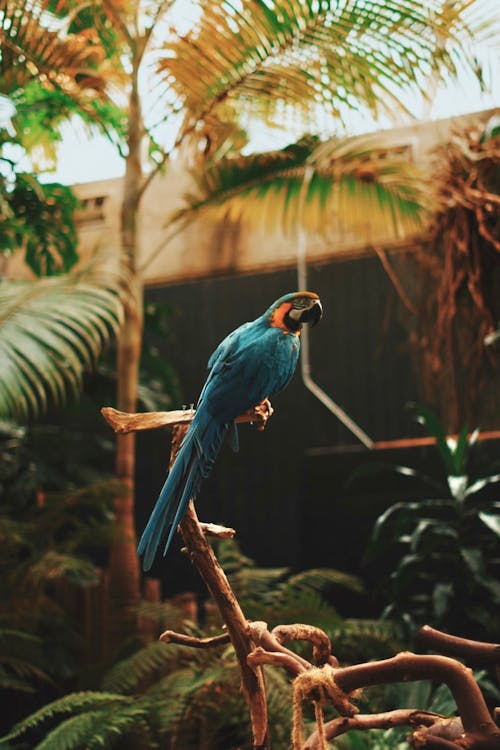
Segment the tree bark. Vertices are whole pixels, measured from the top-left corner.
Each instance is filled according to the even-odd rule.
[[[130,274],[130,294],[126,304],[124,321],[117,345],[117,404],[119,409],[131,412],[136,411],[143,329],[143,281],[138,270],[139,246],[138,220],[143,176],[141,160],[141,147],[144,130],[138,87],[138,76],[140,57],[138,51],[132,57],[131,87],[129,101],[128,150],[121,213],[121,259]],[[135,477],[135,433],[116,436],[116,476],[123,483],[124,491],[115,501],[115,529],[110,558],[110,579],[111,611],[110,632],[114,642],[128,633],[135,624],[135,611],[140,598],[140,574],[136,546],[134,503]]]

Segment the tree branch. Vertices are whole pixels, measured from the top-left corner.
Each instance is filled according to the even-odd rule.
[[[179,633],[167,629],[158,639],[166,643],[173,643],[179,645],[183,645],[195,648],[203,649],[210,648],[230,643],[230,637],[228,633],[224,633],[217,636],[211,637],[200,638]]]
[[[192,420],[195,413],[194,409],[177,410],[166,412],[127,413],[119,411],[111,407],[101,407],[101,414],[116,433],[123,434],[139,431],[144,431],[189,424]],[[267,399],[260,404],[242,415],[236,419],[236,423],[247,423],[256,424],[258,430],[263,430],[273,413],[273,408]]]
[[[451,656],[457,656],[462,658],[468,662],[484,664],[500,665],[500,644],[475,641],[451,635],[435,629],[425,624],[418,632],[415,639],[416,644]]]

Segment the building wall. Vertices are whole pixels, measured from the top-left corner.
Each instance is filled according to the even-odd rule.
[[[143,200],[140,223],[141,265],[144,265],[144,278],[147,286],[168,284],[230,273],[254,273],[292,267],[296,263],[297,239],[292,235],[284,236],[269,220],[265,226],[251,228],[226,221],[210,221],[205,218],[195,221],[169,241],[169,220],[184,203],[184,197],[193,187],[189,173],[181,160],[173,160],[163,173],[155,177]],[[82,252],[84,256],[99,249],[108,253],[118,252],[120,241],[119,232],[122,179],[114,179],[75,185],[74,190],[83,203],[76,216]],[[352,216],[349,225],[333,228],[326,237],[308,235],[307,254],[311,262],[324,262],[329,260],[363,255],[370,252],[373,244],[395,247],[408,247],[415,243],[415,236],[396,226],[370,233],[368,215]],[[451,129],[471,123],[487,121],[494,110],[462,117],[415,124],[386,131],[381,134],[392,148],[407,149],[409,158],[425,169],[432,169],[433,148],[449,136]],[[21,276],[27,273],[21,258],[13,258],[8,267],[9,276]]]

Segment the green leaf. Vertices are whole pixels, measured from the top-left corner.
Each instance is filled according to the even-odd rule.
[[[122,311],[120,296],[122,280],[108,268],[100,270],[95,264],[72,274],[33,281],[0,281],[0,418],[21,420],[31,414],[36,415],[45,409],[50,401],[62,403],[70,392],[77,393],[81,385],[84,372],[95,363],[102,349],[119,328]]]
[[[11,741],[34,729],[38,729],[43,723],[65,714],[78,714],[90,711],[99,711],[101,708],[115,706],[120,703],[130,701],[130,699],[122,695],[110,693],[86,691],[85,692],[73,693],[46,705],[14,726],[8,734],[0,738],[0,742]]]
[[[478,516],[485,525],[499,537],[500,537],[500,516],[494,514],[483,512],[479,512]]]

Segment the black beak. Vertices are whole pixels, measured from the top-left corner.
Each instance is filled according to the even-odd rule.
[[[323,311],[321,303],[318,299],[311,307],[303,312],[300,319],[301,323],[307,323],[311,325],[311,327],[316,325],[322,317]]]

